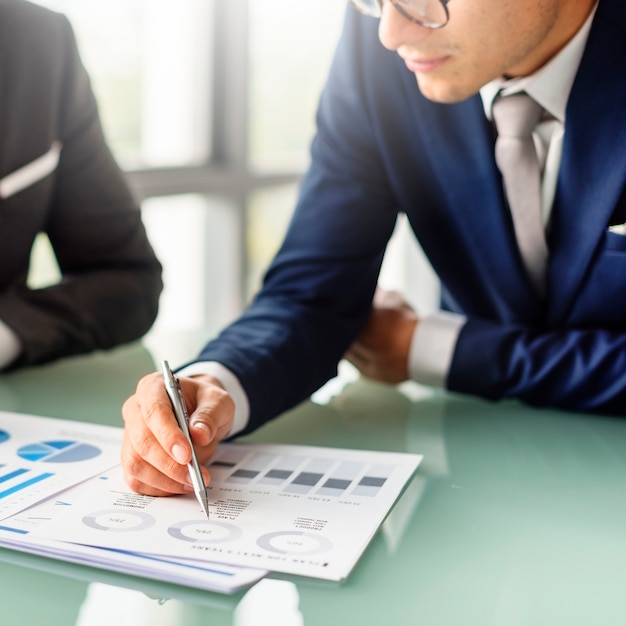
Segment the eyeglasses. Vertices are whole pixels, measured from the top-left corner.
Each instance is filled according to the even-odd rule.
[[[450,0],[390,0],[391,3],[400,14],[408,20],[427,28],[434,29],[441,28],[446,25],[449,19],[449,15],[447,5]],[[370,16],[379,18],[381,17],[384,0],[350,0],[355,7],[363,13]]]

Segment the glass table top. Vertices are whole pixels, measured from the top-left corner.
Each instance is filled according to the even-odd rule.
[[[220,595],[0,549],[2,624],[9,626],[33,625],[94,626],[101,624],[167,626],[200,624],[246,626],[426,624],[528,626],[582,625],[617,626],[626,623],[626,420],[534,409],[515,402],[491,403],[467,397],[440,393],[411,384],[391,388],[349,375],[334,381],[311,399],[243,440],[420,453],[425,460],[347,580],[339,583],[276,574],[234,595]],[[147,342],[0,376],[0,409],[122,426],[120,406],[143,374],[155,370],[166,344]],[[194,354],[187,354],[169,358],[173,365]]]

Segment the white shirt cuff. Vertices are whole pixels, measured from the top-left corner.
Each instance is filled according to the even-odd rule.
[[[0,320],[0,370],[4,369],[14,361],[19,356],[22,351],[22,344],[19,338],[5,323]]]
[[[466,320],[464,316],[447,312],[441,311],[421,319],[413,336],[409,354],[409,372],[411,379],[419,383],[444,388],[452,359],[454,350],[459,333]]]
[[[247,396],[237,377],[228,369],[220,363],[211,361],[209,362],[198,362],[182,368],[176,372],[178,375],[190,377],[198,375],[208,375],[213,377],[220,381],[224,388],[234,401],[235,409],[233,424],[227,436],[229,437],[235,435],[244,430],[248,423],[249,417],[249,404]]]

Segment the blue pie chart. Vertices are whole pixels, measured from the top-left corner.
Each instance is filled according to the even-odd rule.
[[[18,449],[17,453],[21,458],[33,462],[56,463],[69,463],[85,461],[97,456],[102,452],[99,448],[95,446],[71,440],[55,440],[53,441],[45,441],[24,446]]]

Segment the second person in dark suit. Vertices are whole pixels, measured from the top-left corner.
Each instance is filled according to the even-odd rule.
[[[139,338],[149,329],[155,319],[162,287],[161,267],[147,239],[138,206],[105,141],[88,76],[80,60],[71,27],[64,16],[22,0],[8,0],[0,3],[0,368],[11,368],[40,363],[64,356],[108,348]],[[40,232],[48,236],[59,267],[62,280],[43,288],[33,288],[27,283],[33,243]]]

